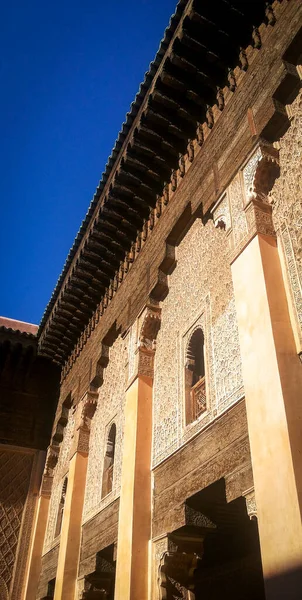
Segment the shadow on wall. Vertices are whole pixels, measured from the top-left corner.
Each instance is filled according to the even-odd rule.
[[[266,596],[268,600],[299,600],[302,596],[302,564],[301,567],[288,571],[286,571],[268,579],[265,582]],[[280,544],[282,544],[282,539],[280,539]]]

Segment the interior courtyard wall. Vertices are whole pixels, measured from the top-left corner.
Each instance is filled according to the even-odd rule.
[[[57,464],[54,470],[51,497],[50,502],[48,519],[45,537],[43,552],[44,554],[59,543],[59,536],[55,536],[55,532],[58,513],[62,490],[65,478],[68,474],[70,454],[74,433],[75,419],[75,408],[71,407],[69,411],[68,420],[66,427],[64,431],[64,436],[60,446],[60,451]]]
[[[302,180],[301,176],[302,156],[302,93],[300,93],[288,109],[291,119],[291,124],[288,130],[279,142],[280,177],[276,180],[269,199],[273,206],[273,221],[284,262],[284,268],[294,330],[299,353],[302,351]]]
[[[15,597],[15,589],[11,589],[14,577],[20,579],[22,574],[19,572],[14,572],[15,561],[19,554],[27,555],[29,540],[27,537],[30,533],[30,527],[34,505],[28,514],[29,505],[32,501],[29,492],[30,480],[32,472],[35,456],[33,451],[21,448],[7,447],[2,446],[0,450],[0,598],[3,599]],[[20,559],[17,567],[20,569]],[[25,531],[26,524],[29,532]]]
[[[124,410],[128,355],[127,340],[119,336],[110,349],[108,366],[104,370],[104,379],[99,391],[99,397],[96,411],[91,423],[90,439],[85,501],[84,500],[83,520],[86,521],[118,497],[120,492],[122,457],[122,450],[124,427]],[[116,433],[112,491],[102,499],[102,481],[104,460],[108,435],[113,422],[116,426]]]
[[[196,219],[176,250],[177,265],[174,271],[169,277],[169,293],[162,306],[161,328],[158,335],[155,355],[153,465],[158,463],[180,447],[190,438],[243,396],[243,387],[239,343],[234,298],[229,261],[228,241],[226,232],[216,228],[211,220],[204,225],[201,219]],[[184,380],[185,348],[195,326],[201,326],[204,332],[207,392],[207,411],[196,421],[186,426],[185,421],[184,392]]]

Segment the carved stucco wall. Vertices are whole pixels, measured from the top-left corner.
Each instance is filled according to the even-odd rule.
[[[58,462],[55,468],[52,489],[46,534],[45,537],[43,553],[45,553],[51,549],[57,542],[54,537],[58,511],[59,504],[61,496],[64,479],[68,471],[71,446],[74,433],[75,417],[74,407],[69,410],[68,422],[65,429],[63,440],[61,444]]]
[[[97,408],[92,421],[89,446],[89,454],[86,489],[83,516],[83,521],[86,521],[118,497],[120,492],[122,459],[122,445],[124,429],[124,414],[125,392],[127,376],[128,349],[126,340],[119,336],[109,351],[109,362],[104,372],[104,380],[100,390]],[[103,467],[107,439],[110,427],[113,421],[116,425],[116,433],[115,454],[112,491],[105,498],[101,499]]]
[[[291,303],[293,308],[293,315],[295,323],[295,329],[299,342],[299,351],[302,351],[302,93],[300,93],[289,109],[292,116],[291,126],[280,141],[279,157],[280,161],[280,175],[273,188],[269,199],[273,206],[273,219],[279,243],[284,257],[285,269]]]
[[[26,503],[34,457],[33,453],[18,451],[12,451],[6,449],[0,451],[0,594],[1,600],[8,598],[16,557],[22,521],[24,517],[24,508]],[[23,538],[23,543],[20,548],[20,552],[27,550],[28,540]],[[16,597],[12,591],[10,597]]]
[[[169,455],[223,411],[243,396],[243,387],[238,333],[230,266],[227,232],[215,228],[211,220],[204,226],[201,220],[197,219],[177,248],[177,266],[169,278],[169,293],[162,306],[161,328],[158,335],[155,357],[153,465],[157,463]],[[185,427],[183,369],[186,343],[193,329],[198,324],[204,329],[205,342],[208,410],[195,422]]]

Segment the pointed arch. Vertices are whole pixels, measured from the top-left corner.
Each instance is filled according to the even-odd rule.
[[[198,419],[201,414],[206,411],[206,392],[205,369],[204,335],[200,326],[192,332],[187,347],[185,361],[185,386],[186,420],[186,425]]]

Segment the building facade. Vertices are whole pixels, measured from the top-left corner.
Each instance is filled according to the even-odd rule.
[[[130,110],[37,333],[38,356],[61,373],[60,392],[34,512],[20,594],[12,597],[8,584],[2,598],[73,600],[244,600],[299,600],[302,592],[302,361],[302,6],[300,0],[256,2],[181,0]]]

